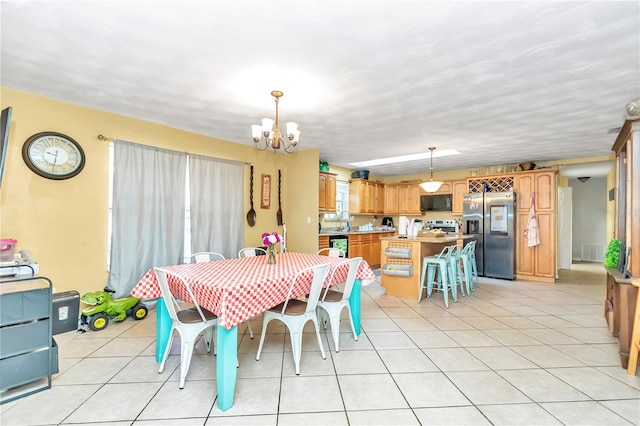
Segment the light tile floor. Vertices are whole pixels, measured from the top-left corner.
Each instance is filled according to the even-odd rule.
[[[0,425],[88,424],[117,426],[124,425],[419,425],[521,424],[613,425],[640,424],[640,378],[628,376],[619,361],[617,340],[611,337],[602,314],[605,286],[604,273],[600,265],[576,264],[573,271],[561,271],[558,284],[482,279],[476,291],[445,309],[441,294],[419,302],[386,296],[378,282],[364,288],[362,296],[362,333],[358,341],[353,341],[347,321],[341,322],[340,353],[333,352],[330,334],[322,335],[328,359],[321,359],[313,333],[305,334],[300,376],[295,376],[289,339],[282,325],[270,324],[261,361],[254,361],[260,334],[252,341],[241,325],[239,339],[239,367],[234,407],[223,413],[216,406],[215,357],[205,352],[202,340],[198,342],[184,390],[178,388],[179,371],[178,344],[174,348],[163,374],[158,374],[154,358],[155,314],[138,323],[129,318],[100,332],[66,333],[55,337],[59,345],[60,373],[54,376],[52,389],[0,406]],[[255,333],[260,331],[260,320],[252,321]]]

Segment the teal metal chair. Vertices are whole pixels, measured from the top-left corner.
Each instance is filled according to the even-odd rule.
[[[425,288],[427,291],[427,297],[431,296],[434,287],[438,290],[443,292],[446,309],[448,306],[449,290],[455,303],[457,300],[457,289],[455,276],[451,276],[451,255],[455,245],[444,247],[442,251],[437,255],[424,257],[423,262],[418,299],[419,303],[422,299],[422,295]]]

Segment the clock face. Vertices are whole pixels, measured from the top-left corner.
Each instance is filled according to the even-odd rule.
[[[83,169],[85,162],[84,152],[78,143],[68,136],[59,133],[51,132],[42,132],[32,136],[24,143],[22,151],[23,159],[28,167],[37,174],[45,178],[57,180],[67,179],[77,175]]]

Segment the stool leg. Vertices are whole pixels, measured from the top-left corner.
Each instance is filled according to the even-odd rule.
[[[465,255],[465,256],[462,257],[463,271],[463,275],[467,293],[467,295],[470,295],[471,290],[472,286],[472,281],[470,267],[469,263],[470,263],[469,257]]]
[[[429,264],[428,267],[428,271],[427,292],[427,297],[430,297],[432,293],[434,280],[435,272],[435,268],[433,264]]]
[[[447,262],[446,260],[441,260],[439,263],[440,269],[440,273],[442,280],[442,285],[444,293],[444,299],[446,308],[448,309],[448,289],[449,285],[448,281],[448,275],[447,271],[448,267]]]
[[[422,294],[424,290],[426,288],[425,281],[426,277],[427,279],[427,271],[428,263],[427,261],[423,261],[421,276],[420,281],[419,291],[418,298],[418,302],[420,302],[422,298]]]

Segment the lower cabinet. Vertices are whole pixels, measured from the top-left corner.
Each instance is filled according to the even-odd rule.
[[[329,248],[329,237],[327,236],[319,236],[318,239],[318,250],[324,249],[325,248]]]
[[[619,344],[619,354],[622,368],[627,368],[635,313],[638,289],[631,284],[631,279],[626,278],[615,268],[607,268],[606,296],[604,309],[605,317],[612,335],[618,338]]]
[[[548,282],[554,282],[556,270],[555,261],[555,225],[554,212],[546,211],[537,211],[536,216],[539,229],[541,244],[534,247],[528,247],[525,231],[528,221],[528,212],[518,212],[516,220],[516,273],[518,278],[525,279]]]

